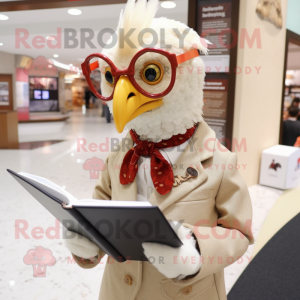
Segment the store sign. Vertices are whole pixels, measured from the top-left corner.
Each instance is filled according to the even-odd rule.
[[[18,108],[21,107],[29,107],[29,83],[27,82],[16,81],[16,96]]]
[[[209,52],[209,56],[201,56],[205,64],[206,68],[210,68],[211,72],[228,72],[230,59],[231,21],[231,2],[220,3],[214,4],[210,4],[209,1],[202,1],[198,8],[199,14],[198,31],[202,37],[206,39],[212,43],[212,45],[208,45]]]
[[[228,89],[228,79],[206,79],[205,84],[203,88],[204,92],[204,106],[203,111],[205,120],[212,129],[216,132],[216,136],[218,140],[222,140],[225,138],[226,130],[227,107]]]
[[[9,83],[7,82],[0,82],[0,105],[3,106],[8,106],[9,104]]]

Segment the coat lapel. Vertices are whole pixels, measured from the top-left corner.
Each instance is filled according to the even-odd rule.
[[[155,191],[154,191],[149,200],[152,205],[157,205],[160,209],[162,211],[189,193],[197,187],[207,180],[208,176],[201,162],[204,161],[213,156],[213,152],[215,141],[215,133],[203,120],[199,125],[189,143],[183,152],[179,157],[175,164],[173,164],[173,169],[174,175],[186,176],[186,171],[188,167],[192,167],[198,171],[198,175],[196,178],[192,178],[178,186],[173,188],[169,193],[165,195],[161,195]]]

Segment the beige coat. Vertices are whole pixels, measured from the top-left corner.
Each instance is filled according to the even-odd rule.
[[[185,182],[178,186],[173,188],[171,192],[163,196],[154,191],[149,200],[151,204],[159,207],[168,220],[183,220],[185,225],[193,230],[198,242],[203,262],[200,272],[192,278],[177,282],[167,278],[148,262],[128,262],[120,263],[110,259],[106,266],[102,282],[99,299],[104,300],[156,300],[203,299],[207,300],[226,299],[224,279],[224,268],[231,264],[244,254],[249,244],[254,243],[251,231],[252,208],[247,186],[238,171],[236,155],[227,150],[215,140],[215,132],[203,121],[198,127],[191,141],[179,158],[173,174],[185,176],[186,167],[192,166],[198,170],[198,176]],[[110,153],[106,163],[107,167],[95,188],[93,197],[97,199],[130,200],[137,200],[137,188],[136,181],[128,185],[121,185],[119,181],[120,166],[127,151],[121,148],[118,152]],[[97,263],[89,264],[75,257],[76,262],[84,268],[94,267]],[[99,258],[105,254],[99,251]]]

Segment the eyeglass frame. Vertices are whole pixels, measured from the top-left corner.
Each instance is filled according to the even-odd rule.
[[[82,71],[88,83],[91,90],[96,97],[104,101],[111,101],[113,98],[115,87],[120,77],[126,75],[129,79],[133,86],[142,94],[147,97],[152,99],[156,99],[161,98],[165,96],[172,90],[175,83],[176,77],[176,70],[179,65],[183,63],[200,55],[200,51],[197,49],[193,49],[189,51],[179,55],[174,54],[159,48],[143,48],[134,55],[128,67],[124,69],[118,69],[110,59],[106,55],[98,53],[94,53],[87,56],[85,60],[81,65]],[[135,73],[135,64],[138,58],[142,55],[147,52],[151,52],[158,53],[165,56],[169,61],[171,65],[171,80],[169,85],[167,89],[163,92],[156,94],[149,93],[144,90],[139,86],[134,77]],[[96,61],[90,64],[90,60],[94,58],[99,58],[103,60],[108,64],[111,69],[111,73],[115,80],[112,93],[108,98],[100,94],[95,88],[91,80],[90,75],[92,71],[99,67],[99,61]]]

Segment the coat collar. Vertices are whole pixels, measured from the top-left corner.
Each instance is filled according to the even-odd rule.
[[[172,188],[171,192],[165,195],[161,195],[155,191],[154,191],[149,200],[150,204],[159,206],[160,210],[162,211],[203,183],[208,177],[206,172],[201,163],[202,162],[213,156],[215,141],[215,133],[203,120],[198,126],[193,136],[190,140],[187,146],[181,154],[175,164],[173,164],[173,169],[174,175],[178,175],[185,176],[187,167],[194,167],[198,172],[198,176],[185,182],[178,186]],[[119,179],[120,167],[127,152],[133,145],[133,140],[128,132],[126,139],[122,141],[120,150],[113,161],[114,169],[118,181]],[[123,200],[132,201],[137,200],[137,185],[136,180],[132,183],[127,185],[122,185],[119,183],[117,194],[119,200]]]

